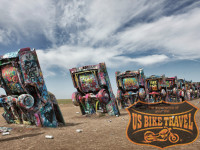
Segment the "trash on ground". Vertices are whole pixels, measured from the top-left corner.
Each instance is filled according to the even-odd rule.
[[[8,135],[10,135],[10,133],[8,132],[3,132],[2,134],[3,136]]]
[[[48,139],[52,139],[55,138],[51,135],[46,135],[45,138]]]
[[[81,129],[77,129],[76,132],[79,133],[84,131]]]

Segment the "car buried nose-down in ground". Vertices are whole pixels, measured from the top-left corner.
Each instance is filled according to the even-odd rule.
[[[180,100],[178,92],[178,81],[176,76],[174,77],[167,77],[166,80],[167,96],[168,95],[167,101],[170,102],[179,102]]]
[[[138,71],[130,71],[122,72],[122,73],[118,71],[115,73],[116,77],[117,87],[118,87],[117,94],[118,105],[120,104],[122,108],[128,107],[129,106],[133,104],[137,101],[139,100],[143,101],[147,100],[146,99],[147,94],[146,89],[147,91],[146,87],[144,73],[143,69],[139,69]]]
[[[4,109],[3,116],[8,123],[27,124],[32,125],[30,124],[35,124],[36,126],[49,127],[56,127],[59,125],[64,125],[65,123],[61,112],[56,99],[54,95],[47,91],[47,90],[42,73],[37,56],[36,51],[29,48],[23,48],[16,52],[6,54],[0,57],[0,75],[1,87],[6,91],[6,95],[0,95],[0,102]]]
[[[185,83],[185,79],[179,79],[177,80],[178,84],[178,95],[180,99],[180,101],[182,101],[186,100],[186,90]]]
[[[105,63],[100,63],[96,65],[82,66],[84,67],[74,68],[70,69],[70,71],[74,87],[78,90],[72,94],[72,100],[74,104],[75,105],[80,107],[82,114],[83,115],[87,114],[102,113],[107,113],[110,115],[114,115],[118,116],[120,114],[118,108],[115,97],[113,93],[109,78],[106,67]]]
[[[166,86],[165,75],[159,76],[153,75],[147,78],[146,79],[146,83],[148,88],[149,94],[149,102],[158,102],[164,100],[162,101],[166,101],[167,96],[167,92],[165,91],[167,91]]]

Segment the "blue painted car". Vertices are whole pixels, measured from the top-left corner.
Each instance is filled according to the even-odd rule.
[[[18,52],[9,53],[2,56],[0,56],[0,75],[1,87],[6,91],[6,95],[0,95],[0,104],[4,107],[4,111],[3,116],[8,123],[27,124],[31,125],[34,124],[41,127],[56,127],[59,125],[64,125],[65,123],[63,117],[56,99],[54,95],[47,91],[47,89],[39,63],[37,55],[35,50],[32,50],[29,48],[18,49]]]

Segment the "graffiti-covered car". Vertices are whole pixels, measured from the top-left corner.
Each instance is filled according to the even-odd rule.
[[[192,93],[194,93],[193,97],[195,98],[199,98],[199,94],[200,90],[199,92],[200,88],[200,83],[198,82],[192,82],[192,88],[194,92]]]
[[[100,63],[96,65],[82,66],[84,67],[74,68],[70,69],[70,71],[74,87],[78,90],[72,94],[72,100],[74,104],[75,105],[80,107],[82,114],[83,115],[87,114],[102,113],[107,113],[110,115],[119,115],[119,112],[116,100],[114,95],[112,89],[107,71],[105,63]]]
[[[146,100],[146,93],[145,78],[143,69],[139,69],[138,71],[129,71],[121,72],[117,71],[115,74],[116,76],[116,80],[118,89],[117,92],[117,96],[118,104],[120,104],[122,108],[128,107],[135,102],[139,100],[144,101]]]
[[[56,99],[54,95],[48,92],[46,87],[36,52],[36,51],[29,48],[18,49],[18,52],[9,53],[4,55],[0,57],[0,75],[1,87],[5,90],[6,94],[0,96],[0,101],[4,108],[4,113],[2,114],[5,119],[8,123],[27,124],[31,125],[35,124],[36,126],[45,127],[56,127],[59,125],[64,125],[65,123],[61,112]]]
[[[162,101],[160,100],[166,101],[167,95],[166,83],[164,82],[166,82],[165,79],[165,75],[159,76],[153,75],[151,76],[147,78],[146,77],[146,82],[149,94],[149,102],[157,102]]]
[[[167,90],[168,100],[166,101],[171,102],[177,102],[179,101],[178,88],[178,83],[176,75],[175,77],[167,77],[166,80],[166,86]]]
[[[186,91],[186,98],[187,100],[191,100],[193,96],[193,92],[194,92],[192,88],[192,81],[185,81]]]
[[[185,83],[185,79],[179,79],[177,80],[178,84],[178,94],[180,101],[184,101],[186,98],[186,90]]]

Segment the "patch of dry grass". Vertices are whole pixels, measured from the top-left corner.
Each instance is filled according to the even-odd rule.
[[[60,104],[72,104],[72,100],[70,99],[57,99],[59,105]]]

